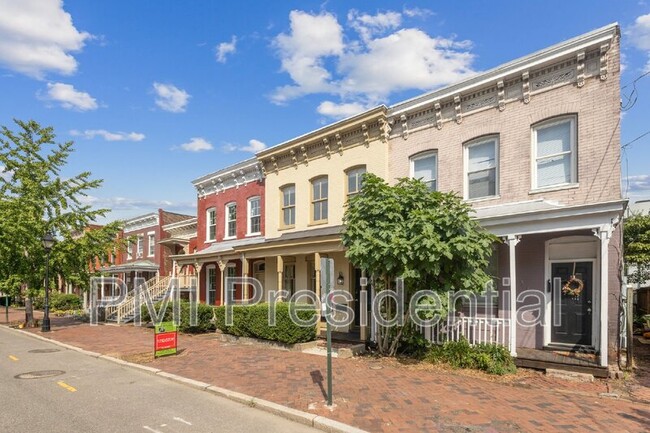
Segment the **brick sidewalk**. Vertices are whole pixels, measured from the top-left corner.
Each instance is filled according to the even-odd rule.
[[[47,337],[86,349],[143,363],[177,374],[309,412],[321,415],[374,432],[418,432],[447,431],[500,432],[546,432],[561,431],[584,432],[646,432],[650,421],[650,404],[598,397],[599,393],[608,391],[608,384],[603,381],[583,384],[553,380],[535,372],[523,371],[507,378],[492,378],[482,374],[447,370],[422,364],[404,365],[395,360],[366,358],[333,359],[335,409],[325,408],[324,383],[318,380],[326,375],[325,358],[320,356],[218,342],[213,335],[192,336],[181,335],[179,339],[182,352],[179,356],[151,360],[153,334],[151,330],[126,326],[91,326],[53,318],[53,331]]]

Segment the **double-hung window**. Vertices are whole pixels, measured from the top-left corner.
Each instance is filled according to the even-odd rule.
[[[537,189],[574,184],[577,183],[577,141],[576,126],[577,120],[575,116],[569,116],[544,122],[534,126],[532,131],[533,139],[533,189]]]
[[[422,181],[426,184],[430,191],[437,191],[437,165],[438,161],[436,152],[428,152],[411,157],[411,177]]]
[[[360,192],[362,187],[362,182],[363,176],[366,172],[366,167],[357,167],[351,169],[347,171],[347,194],[348,198]]]
[[[472,141],[465,145],[466,189],[466,199],[474,199],[496,196],[498,193],[498,137],[495,136]]]
[[[281,188],[282,204],[282,227],[291,227],[295,225],[295,204],[296,206],[295,198],[295,185],[291,184],[292,185],[287,185]]]
[[[216,209],[212,208],[206,211],[206,241],[212,241],[216,240],[216,223],[217,225],[216,216]]]
[[[312,183],[312,222],[319,222],[326,221],[328,217],[328,178],[324,176],[313,180]]]
[[[128,241],[127,246],[127,260],[132,260],[133,258],[133,245],[131,241]]]
[[[148,256],[151,257],[155,255],[155,234],[153,233],[149,233],[148,236]]]
[[[292,296],[295,292],[295,263],[284,264],[283,275],[283,289],[289,293],[289,296]]]
[[[260,234],[261,230],[261,201],[260,197],[253,197],[248,199],[247,208],[247,234],[252,235]]]
[[[143,257],[144,249],[144,240],[142,235],[139,235],[137,238],[137,251],[136,258],[141,258]]]
[[[236,237],[236,203],[230,203],[226,205],[225,231],[225,238],[232,238]]]

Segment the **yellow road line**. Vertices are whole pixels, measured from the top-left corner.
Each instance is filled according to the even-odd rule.
[[[70,392],[75,392],[78,390],[62,381],[58,381],[57,384]]]
[[[14,362],[19,360],[16,356],[12,355],[7,356],[13,361],[14,361]]]

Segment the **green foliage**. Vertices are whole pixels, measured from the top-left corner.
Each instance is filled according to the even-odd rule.
[[[180,301],[180,322],[178,330],[184,333],[202,333],[213,332],[216,328],[213,321],[214,315],[214,308],[205,304],[197,304],[197,322],[196,326],[191,326],[190,321],[190,314],[191,312],[190,303],[186,301]],[[173,321],[173,302],[168,302],[162,321]],[[151,322],[151,316],[146,304],[141,307],[141,319],[143,323]],[[159,302],[154,305],[157,313],[162,309],[162,302]]]
[[[62,173],[73,150],[73,142],[56,143],[52,127],[43,128],[34,121],[25,122],[16,120],[17,132],[3,126],[0,133],[0,236],[0,291],[16,296],[27,290],[27,295],[33,295],[33,291],[43,286],[46,256],[41,239],[47,231],[53,233],[58,241],[52,250],[50,264],[50,289],[56,286],[57,276],[86,288],[95,258],[104,256],[114,245],[115,236],[119,231],[119,223],[114,223],[89,235],[79,236],[98,217],[105,215],[106,209],[93,209],[84,199],[90,191],[101,186],[102,180],[92,179],[90,171],[74,175]]]
[[[426,358],[428,362],[447,364],[455,368],[472,369],[482,370],[489,374],[502,375],[516,373],[516,367],[513,359],[506,347],[492,344],[479,344],[472,346],[465,338],[458,341],[448,341],[440,345],[432,345],[427,353]]]
[[[628,277],[630,283],[642,283],[650,279],[650,215],[635,214],[624,221],[624,258],[627,265],[634,265],[634,269]]]
[[[471,217],[472,208],[454,193],[431,192],[423,182],[413,179],[401,179],[392,187],[375,175],[365,174],[362,191],[350,199],[344,217],[345,229],[342,238],[346,250],[346,256],[355,266],[366,270],[373,278],[376,292],[392,289],[395,278],[404,278],[407,299],[417,290],[432,290],[441,294],[449,291],[468,290],[476,292],[481,291],[490,279],[486,271],[492,251],[492,245],[497,239],[480,227],[477,221]],[[394,355],[401,343],[402,333],[399,329],[390,330],[378,327],[378,344],[380,353]],[[388,306],[383,312],[389,318],[392,311]]]
[[[65,294],[57,293],[52,296],[51,295],[50,306],[52,309],[63,310],[74,310],[82,308],[82,301],[80,297],[74,294]]]
[[[292,344],[311,341],[316,338],[316,326],[301,326],[293,322],[290,315],[290,309],[294,310],[294,314],[302,321],[315,323],[317,312],[313,307],[305,304],[298,304],[282,302],[275,304],[276,318],[275,326],[269,326],[269,304],[265,303],[253,305],[233,305],[233,326],[226,326],[225,317],[226,306],[215,307],[216,325],[222,332],[238,336],[251,337],[281,342],[287,344]]]

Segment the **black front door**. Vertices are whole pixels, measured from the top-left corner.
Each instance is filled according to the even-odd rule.
[[[360,303],[361,283],[362,271],[358,268],[353,268],[354,282],[354,326],[356,327],[360,326]]]
[[[568,263],[551,263],[552,281],[559,277],[561,281],[559,288],[554,287],[552,291],[552,321],[551,342],[573,345],[591,345],[592,317],[593,308],[592,301],[593,267],[592,262],[572,262]]]

